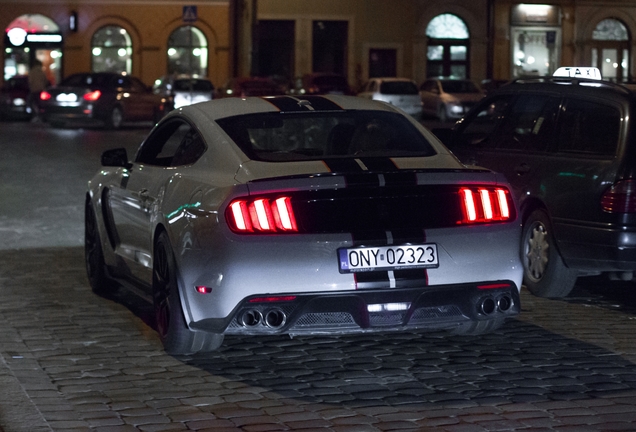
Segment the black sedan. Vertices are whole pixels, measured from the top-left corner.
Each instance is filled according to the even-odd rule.
[[[74,122],[93,124],[101,124],[109,128],[119,129],[125,121],[158,121],[165,113],[165,99],[153,93],[152,89],[135,77],[117,73],[104,72],[100,73],[81,73],[72,75],[63,80],[58,86],[50,87],[40,94],[40,114],[43,120],[55,126],[62,126],[67,123]]]

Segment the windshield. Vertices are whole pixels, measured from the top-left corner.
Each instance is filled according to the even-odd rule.
[[[236,116],[218,120],[218,124],[236,143],[247,156],[254,160],[269,161],[291,161],[349,157],[391,157],[430,156],[435,154],[435,150],[417,128],[401,115],[394,113],[378,111],[341,111],[324,113],[264,113]]]
[[[380,93],[384,94],[395,95],[418,95],[419,93],[417,87],[414,83],[407,81],[387,81],[382,83],[380,89]]]
[[[477,93],[480,91],[472,81],[464,80],[448,80],[446,81],[441,81],[442,87],[445,93]]]

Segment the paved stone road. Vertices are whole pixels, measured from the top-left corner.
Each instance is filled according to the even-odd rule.
[[[523,315],[495,333],[481,338],[451,337],[440,334],[401,334],[328,338],[228,338],[219,353],[185,357],[166,356],[148,318],[148,307],[130,293],[119,292],[107,299],[92,294],[86,282],[81,247],[5,250],[0,251],[0,421],[5,431],[202,431],[410,431],[603,431],[636,429],[636,345],[633,336],[636,323],[633,310],[621,310],[611,301],[590,303],[585,296],[564,301],[539,300],[523,292]]]

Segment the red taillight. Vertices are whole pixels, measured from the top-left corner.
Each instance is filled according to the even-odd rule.
[[[601,201],[602,209],[607,212],[614,213],[636,213],[636,179],[620,181],[611,186],[602,196]]]
[[[296,296],[270,296],[266,297],[256,297],[249,300],[249,303],[264,303],[281,302],[285,302],[294,301],[296,298]]]
[[[97,90],[90,92],[83,95],[83,99],[90,102],[93,102],[97,100],[101,97],[101,92],[100,90]]]
[[[40,100],[46,101],[51,99],[52,97],[52,96],[49,92],[45,91],[42,91],[40,94]]]
[[[297,232],[298,230],[290,198],[285,196],[273,199],[260,197],[258,198],[238,199],[231,202],[226,213],[226,217],[230,226],[233,231],[243,233],[266,233]]]
[[[459,190],[461,203],[464,214],[464,219],[459,223],[475,223],[484,222],[505,221],[511,218],[511,210],[509,202],[509,194],[508,189],[492,187],[476,187],[472,188],[464,187]]]

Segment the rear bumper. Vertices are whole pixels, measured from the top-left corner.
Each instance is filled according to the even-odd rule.
[[[418,329],[449,330],[467,322],[493,320],[516,316],[520,311],[519,288],[512,281],[492,281],[492,282],[434,286],[404,289],[378,289],[306,294],[287,294],[283,296],[257,295],[246,298],[237,306],[227,319],[207,319],[190,323],[191,329],[229,334],[341,334]]]
[[[627,271],[636,270],[636,229],[623,227],[617,228],[577,225],[566,223],[555,222],[555,231],[558,237],[558,244],[565,263],[572,268],[587,271]]]

